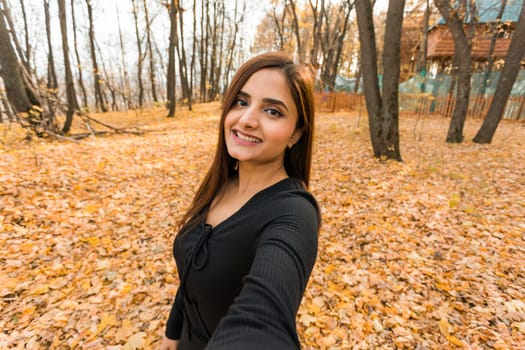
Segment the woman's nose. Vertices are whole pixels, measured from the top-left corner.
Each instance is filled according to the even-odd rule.
[[[250,107],[244,110],[239,120],[239,123],[243,126],[249,128],[255,128],[258,124],[258,118],[256,109],[251,106]]]

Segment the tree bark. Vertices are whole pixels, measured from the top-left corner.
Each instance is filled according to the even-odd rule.
[[[3,50],[0,50],[0,76],[2,77],[4,84],[7,98],[17,112],[22,113],[28,113],[32,106],[30,99],[26,91],[23,79],[19,67],[19,63],[14,49],[11,43],[11,40],[5,19],[5,8],[0,8],[0,46]]]
[[[323,15],[325,7],[325,1],[321,0],[320,9],[319,8],[319,0],[316,0],[314,5],[311,0],[309,2],[312,10],[314,22],[313,29],[313,43],[312,48],[310,54],[310,61],[312,65],[317,70],[319,67],[318,57],[319,47],[321,45],[322,35],[323,20],[324,16]]]
[[[401,161],[399,143],[398,114],[398,91],[400,68],[400,44],[404,5],[405,0],[393,1],[389,2],[386,23],[383,56],[383,99],[380,94],[378,77],[377,52],[373,20],[372,3],[368,0],[356,0],[355,4],[357,15],[359,36],[361,47],[361,70],[363,77],[363,85],[369,119],[369,127],[374,156],[381,159],[393,159]]]
[[[0,103],[2,107],[1,109],[0,107],[0,114],[4,114],[6,118],[5,120],[8,121],[15,121],[16,119],[12,110],[11,106],[4,93],[5,92],[0,92]],[[2,119],[0,115],[0,120]]]
[[[190,79],[189,83],[190,93],[188,103],[188,107],[191,112],[193,109],[193,99],[194,85],[195,67],[196,53],[197,33],[196,29],[197,27],[197,23],[196,4],[197,0],[193,0],[193,19],[192,26],[193,32],[192,49],[190,65]]]
[[[178,7],[176,1],[177,0],[170,0],[169,12],[170,18],[170,34],[169,41],[168,60],[167,83],[167,101],[168,113],[167,117],[175,117],[176,104],[175,85],[176,80],[175,71],[175,50],[177,38],[177,11]]]
[[[176,42],[177,55],[179,60],[179,72],[183,99],[190,99],[191,92],[189,87],[188,78],[188,73],[186,55],[185,47],[184,42],[184,33],[183,12],[181,2],[183,0],[178,0],[178,10],[177,8],[178,18],[179,31],[180,35],[179,38]]]
[[[137,70],[138,94],[139,92],[138,98],[138,102],[139,108],[142,108],[144,101],[144,89],[142,76],[143,60],[142,46],[139,29],[138,20],[138,4],[136,0],[132,0],[132,5],[135,28],[135,33],[137,44],[138,57],[137,66]]]
[[[278,3],[273,3],[271,16],[274,22],[275,28],[277,32],[278,43],[277,48],[280,52],[284,50],[284,31],[286,16],[286,6],[283,10],[279,16],[279,14],[277,10],[277,7]]]
[[[225,28],[225,4],[222,0],[218,9],[219,21],[215,29],[216,33],[216,46],[218,46],[217,52],[215,56],[218,63],[215,68],[215,77],[213,85],[212,83],[213,88],[212,92],[213,100],[216,100],[220,98],[219,96],[221,89],[221,84],[224,80],[223,79],[223,71],[222,73],[225,54],[224,56]]]
[[[490,143],[501,120],[504,112],[505,106],[520,69],[522,59],[525,55],[525,45],[522,44],[525,42],[525,4],[523,4],[521,10],[516,28],[513,35],[507,54],[506,60],[500,76],[492,102],[487,115],[481,127],[472,141],[478,143]]]
[[[426,0],[426,5],[422,33],[423,35],[422,46],[418,52],[418,58],[416,66],[416,72],[422,74],[424,71],[426,76],[427,63],[428,43],[429,20],[430,18],[430,5],[429,0]]]
[[[201,20],[200,25],[201,29],[200,48],[199,52],[200,56],[200,72],[201,76],[200,83],[200,89],[201,101],[204,102],[208,101],[207,91],[209,83],[208,82],[208,56],[210,25],[209,5],[209,1],[202,1],[201,6]]]
[[[89,36],[90,52],[91,56],[93,73],[95,98],[95,104],[97,111],[100,110],[103,112],[107,112],[108,108],[105,102],[105,98],[104,98],[101,85],[102,79],[98,65],[96,54],[95,42],[95,38],[92,9],[91,0],[86,0],[87,10],[88,8],[89,30]]]
[[[213,1],[213,27],[210,27],[211,33],[211,51],[209,71],[209,84],[206,95],[207,95],[208,99],[212,101],[215,100],[215,94],[216,88],[219,78],[217,74],[217,61],[221,59],[218,54],[218,43],[219,39],[218,26],[219,28],[218,22],[220,19],[221,14],[220,14],[218,9],[219,1]]]
[[[304,63],[305,61],[305,54],[301,40],[301,38],[298,18],[296,8],[296,2],[293,0],[288,0],[292,14],[293,22],[293,27],[294,33],[296,40],[296,49],[299,62]]]
[[[127,64],[125,47],[123,41],[122,29],[121,26],[118,6],[118,2],[115,2],[116,7],[117,21],[119,33],[119,43],[121,51],[121,64],[122,74],[121,72],[122,80],[122,96],[126,105],[128,109],[132,109],[133,107],[130,94],[130,88],[129,77],[127,68]]]
[[[470,47],[467,37],[463,28],[463,23],[458,14],[457,10],[451,7],[449,0],[434,0],[436,6],[443,17],[453,37],[455,54],[458,62],[457,88],[456,97],[456,103],[450,123],[447,135],[446,142],[453,143],[461,143],[463,140],[463,130],[466,117],[468,111],[468,107],[470,92],[471,64],[472,61]]]
[[[57,97],[58,82],[56,74],[52,44],[50,19],[49,2],[48,0],[44,0],[44,10],[48,51],[47,90],[47,97],[49,109],[50,117],[51,120],[54,120],[55,116],[55,108]]]
[[[70,131],[75,111],[79,109],[79,106],[76,97],[75,88],[69,58],[69,52],[67,32],[67,22],[66,15],[65,0],[58,0],[60,23],[61,32],[65,74],[66,92],[67,106],[66,119],[61,132],[65,134]]]
[[[149,62],[149,74],[151,89],[152,98],[154,102],[158,102],[156,81],[155,74],[155,65],[153,53],[153,49],[151,37],[151,25],[146,0],[143,0],[143,4],[145,16],[146,24],[146,37],[147,47]]]
[[[25,47],[26,47],[25,52],[25,58],[24,62],[27,64],[25,68],[26,68],[27,72],[31,72],[31,68],[30,65],[32,52],[31,51],[31,47],[29,39],[29,33],[27,19],[26,11],[25,7],[24,0],[20,0],[20,4],[22,12],[22,16],[24,25]]]
[[[30,65],[27,59],[16,34],[15,29],[14,23],[11,15],[10,6],[6,0],[1,0],[3,7],[3,12],[6,22],[7,20],[6,30],[11,34],[10,36],[13,42],[15,51],[18,56],[17,61],[21,62],[24,67],[29,74],[30,70]]]
[[[235,4],[233,22],[233,26],[232,30],[233,32],[233,36],[229,42],[230,42],[228,49],[227,56],[228,57],[226,66],[225,75],[224,73],[225,79],[223,94],[224,94],[229,84],[230,73],[232,72],[233,68],[233,64],[235,51],[239,29],[241,24],[244,20],[245,15],[246,11],[246,2],[240,12],[238,6],[238,2],[239,1],[235,0]]]
[[[72,27],[73,37],[73,45],[76,59],[77,63],[78,79],[78,83],[81,91],[83,107],[88,108],[87,94],[83,80],[83,70],[78,49],[77,31],[75,10],[74,3],[72,0],[71,5]]]
[[[326,34],[322,37],[321,46],[323,53],[323,62],[321,72],[321,80],[323,85],[331,91],[333,91],[335,87],[335,81],[338,70],[348,24],[351,11],[353,7],[353,3],[347,0],[337,7],[331,6],[330,5],[329,10],[332,15],[327,14],[326,8],[323,15],[326,23],[324,33]],[[331,18],[335,19],[334,24],[331,28],[329,24]]]
[[[377,60],[377,52],[371,4],[369,0],[356,0],[355,4],[359,35],[361,46],[361,72],[363,79],[363,89],[368,113],[369,129],[373,150],[374,156],[380,158],[382,151],[381,140],[382,136],[381,121],[381,110],[382,102],[379,88]]]
[[[489,48],[487,65],[482,83],[480,90],[480,94],[485,94],[488,83],[493,66],[494,62],[494,54],[497,38],[498,36],[498,32],[503,14],[506,7],[507,0],[501,0],[500,10],[497,15],[495,22],[490,24],[490,33],[492,34]]]
[[[382,99],[382,124],[381,122],[383,150],[382,155],[389,159],[394,159],[401,161],[399,141],[399,110],[398,93],[400,74],[400,64],[401,38],[404,6],[405,0],[389,1],[385,31],[383,55],[383,82],[382,86],[383,90]]]

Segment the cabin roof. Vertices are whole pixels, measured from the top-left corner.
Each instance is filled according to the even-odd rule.
[[[478,18],[477,19],[477,23],[490,23],[496,21],[496,19],[501,7],[501,0],[477,0],[476,5]],[[523,0],[506,0],[506,6],[501,19],[502,22],[517,22],[519,17],[520,12],[523,5]],[[470,7],[470,0],[467,4],[467,17],[465,23],[472,23],[472,10]],[[444,25],[445,23],[444,19],[441,17],[435,25]]]

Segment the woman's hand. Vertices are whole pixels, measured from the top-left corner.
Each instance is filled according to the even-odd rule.
[[[159,349],[160,350],[177,350],[178,346],[178,340],[174,340],[170,339],[165,336],[164,335]]]

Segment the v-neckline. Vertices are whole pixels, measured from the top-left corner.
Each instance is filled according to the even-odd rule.
[[[288,180],[292,179],[291,177],[287,177],[278,181],[271,185],[260,190],[254,194],[237,210],[214,226],[207,223],[207,217],[205,218],[204,223],[205,225],[209,225],[213,231],[217,231],[217,229],[223,226],[227,223],[232,220],[247,208],[254,200],[267,192],[272,189],[273,189],[282,183],[286,182]]]

